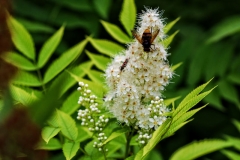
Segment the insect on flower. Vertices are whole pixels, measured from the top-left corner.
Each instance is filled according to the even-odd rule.
[[[150,32],[150,29],[146,29],[143,33],[141,38],[139,35],[135,32],[137,31],[132,30],[132,33],[134,37],[138,40],[138,42],[142,44],[145,52],[150,52],[150,50],[151,48],[152,50],[151,45],[155,45],[153,44],[152,43],[158,34],[160,30],[159,29],[154,32],[156,33],[152,33],[152,28]]]
[[[120,68],[121,71],[126,67],[129,59],[127,57]]]

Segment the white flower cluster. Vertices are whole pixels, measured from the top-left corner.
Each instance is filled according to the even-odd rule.
[[[80,95],[78,103],[85,107],[84,109],[79,109],[77,119],[81,120],[81,125],[84,126],[88,127],[89,131],[94,132],[101,132],[107,123],[108,123],[109,119],[104,117],[104,115],[99,116],[100,111],[101,112],[98,107],[98,103],[95,102],[95,101],[97,97],[94,95],[90,95],[91,91],[88,89],[88,85],[83,83],[84,82],[79,82],[78,92],[79,90],[81,93],[81,97]]]
[[[105,104],[110,111],[117,119],[119,121],[135,127],[139,127],[143,129],[157,129],[166,119],[165,113],[170,111],[164,106],[163,100],[159,97],[162,97],[161,93],[169,83],[169,81],[172,77],[173,73],[167,61],[167,52],[163,45],[159,42],[164,38],[163,26],[163,21],[159,12],[158,9],[148,9],[140,15],[136,34],[139,35],[133,42],[128,45],[128,49],[120,54],[115,56],[113,61],[108,67],[105,74],[107,84],[109,88],[109,91],[105,99]],[[144,51],[144,45],[140,42],[150,43],[150,51]],[[143,34],[146,30],[151,31],[151,40]],[[155,33],[157,34],[155,39],[153,39]]]

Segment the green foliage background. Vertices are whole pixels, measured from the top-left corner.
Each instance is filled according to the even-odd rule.
[[[169,159],[173,152],[182,146],[187,144],[195,140],[199,140],[207,138],[221,138],[226,135],[240,138],[239,133],[233,123],[232,119],[240,120],[240,99],[239,101],[240,70],[240,10],[239,12],[240,1],[231,0],[215,1],[200,0],[188,1],[181,0],[169,1],[143,0],[141,1],[136,1],[137,13],[141,12],[144,6],[165,10],[163,17],[167,17],[166,22],[170,22],[179,17],[181,18],[174,27],[169,34],[170,36],[175,30],[180,30],[172,42],[168,51],[172,54],[169,58],[170,64],[176,64],[183,61],[183,65],[176,70],[176,75],[164,94],[166,98],[181,95],[185,96],[189,92],[196,87],[214,77],[210,87],[218,86],[209,96],[204,99],[209,105],[196,114],[193,121],[181,129],[172,137],[160,143],[156,150],[160,152],[163,159]],[[53,56],[50,60],[57,57],[68,49],[84,39],[90,35],[89,42],[86,47],[87,51],[80,55],[75,63],[79,64],[88,60],[92,52],[96,53],[92,37],[95,39],[109,39],[115,41],[106,31],[101,23],[108,22],[116,24],[125,30],[119,21],[119,15],[122,4],[122,0],[40,0],[13,0],[13,16],[22,23],[31,34],[35,43],[36,51],[39,52],[43,43],[64,24],[65,29],[63,37],[61,42]],[[224,159],[229,152],[225,151],[212,153],[198,159]],[[120,47],[124,48],[126,44],[122,43]],[[52,159],[59,159],[56,155]],[[83,69],[90,66],[86,64]]]

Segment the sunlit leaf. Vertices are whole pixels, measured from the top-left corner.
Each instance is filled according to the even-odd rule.
[[[47,144],[46,142],[42,140],[37,146],[36,149],[52,150],[58,150],[62,148],[62,144],[60,142],[57,138],[52,138]]]
[[[76,112],[77,108],[79,108],[79,104],[77,103],[80,95],[80,93],[76,90],[77,91],[72,91],[74,92],[70,94],[65,100],[61,108],[59,109],[62,111],[66,113],[71,115],[72,114],[75,112]]]
[[[117,44],[113,42],[107,40],[95,39],[94,39],[90,37],[88,37],[89,40],[92,45],[101,53],[112,57],[124,49],[124,48]]]
[[[68,139],[75,141],[77,139],[78,133],[78,132],[75,121],[73,120],[71,116],[59,110],[57,110],[59,123],[59,127],[61,128],[61,132],[67,137],[68,137]]]
[[[13,83],[16,84],[27,86],[41,86],[42,84],[37,76],[34,74],[20,70],[19,70],[16,76],[13,80]]]
[[[107,64],[111,62],[110,58],[105,57],[101,55],[94,54],[88,51],[86,51],[87,54],[91,60],[97,67],[99,69],[103,71],[105,71],[107,66]]]
[[[14,18],[10,16],[8,18],[8,23],[12,36],[12,40],[16,48],[26,56],[31,59],[34,60],[35,60],[35,51],[34,44],[33,40],[31,36],[25,28],[17,21]]]
[[[80,144],[76,142],[65,142],[63,145],[63,151],[64,155],[66,158],[68,160],[72,159],[76,154],[79,148],[80,148]]]
[[[79,56],[87,43],[87,40],[83,40],[83,41],[79,43],[62,54],[61,57],[60,57],[52,63],[46,72],[44,76],[44,83],[46,83],[50,81],[52,79],[59,73],[69,65],[73,60]]]
[[[104,27],[111,36],[119,42],[123,43],[127,43],[131,41],[131,40],[128,35],[125,34],[117,25],[113,24],[110,23],[102,20],[101,22]]]
[[[8,62],[21,69],[30,71],[34,70],[38,69],[37,68],[33,63],[23,56],[15,52],[9,52],[3,56],[4,60],[7,62]]]
[[[47,126],[43,128],[42,131],[42,137],[46,143],[48,143],[50,139],[51,139],[60,132],[60,128],[50,127],[52,126]]]
[[[134,1],[135,0],[124,0],[123,3],[122,9],[120,15],[120,21],[129,35],[129,36],[133,35],[131,33],[131,31],[134,27],[134,26],[136,19],[136,7]]]
[[[196,141],[191,143],[179,149],[171,156],[170,160],[177,160],[181,159],[188,160],[195,159],[199,157],[210,153],[221,149],[227,147],[231,146],[231,143],[229,143],[226,141],[218,139],[206,139],[208,140]]]
[[[180,20],[180,17],[176,19],[167,24],[164,28],[164,32],[165,34],[169,32],[168,31]]]
[[[62,37],[64,28],[62,26],[53,36],[46,41],[40,51],[38,61],[38,67],[40,68],[44,66],[54,52],[56,48],[60,42]]]
[[[90,79],[94,82],[98,83],[99,84],[104,84],[105,81],[103,73],[96,70],[89,70],[88,75]]]
[[[163,43],[164,47],[166,47],[167,48],[174,38],[175,36],[179,31],[175,31],[174,33],[165,39],[164,38]]]

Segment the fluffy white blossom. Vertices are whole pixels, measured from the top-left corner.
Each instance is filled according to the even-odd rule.
[[[168,85],[173,73],[167,61],[167,57],[168,55],[166,50],[160,41],[165,37],[163,30],[164,26],[161,14],[157,9],[150,9],[148,8],[140,14],[138,18],[138,24],[136,30],[137,38],[142,38],[143,33],[147,29],[151,31],[152,36],[156,33],[158,34],[151,44],[149,52],[144,51],[143,45],[136,39],[128,45],[128,49],[118,55],[116,55],[111,63],[106,70],[105,75],[109,91],[106,96],[105,100],[105,104],[111,113],[116,117],[118,121],[126,123],[128,125],[137,126],[143,129],[157,129],[166,119],[165,113],[170,111],[164,106],[163,100],[161,99],[164,88]]]

